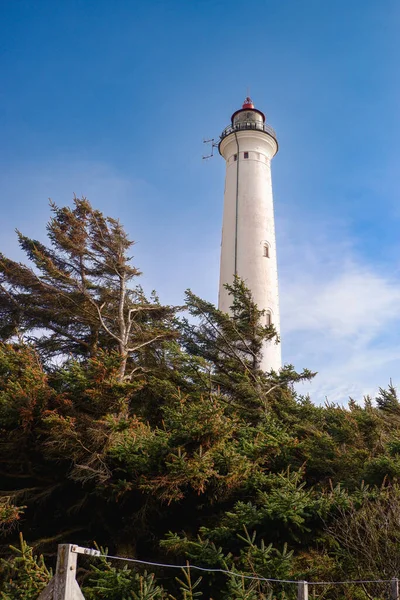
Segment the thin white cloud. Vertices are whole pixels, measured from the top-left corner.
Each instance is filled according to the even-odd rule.
[[[385,387],[391,377],[395,380],[400,366],[400,281],[389,272],[388,265],[371,264],[365,259],[355,254],[351,240],[341,227],[330,227],[330,235],[303,235],[303,241],[284,234],[283,259],[284,266],[281,272],[282,349],[285,361],[295,364],[297,368],[306,367],[319,372],[313,383],[298,389],[309,393],[315,402],[324,401],[326,397],[331,401],[345,403],[350,395],[360,401],[365,394],[375,394],[380,386]],[[321,224],[313,223],[312,229],[323,230]]]
[[[319,274],[315,277],[306,269],[302,277],[288,281],[284,287],[285,291],[283,302],[285,314],[284,329],[289,334],[298,331],[324,331],[326,335],[336,338],[345,338],[352,337],[353,340],[366,342],[387,328],[392,321],[400,318],[400,283],[389,279],[363,265],[354,264],[348,265],[338,264],[334,273]]]

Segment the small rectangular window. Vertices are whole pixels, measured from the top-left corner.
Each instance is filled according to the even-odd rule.
[[[263,248],[263,256],[265,257],[269,257],[269,247],[266,243]]]
[[[249,152],[244,152],[244,158],[247,159],[249,158]]]
[[[266,326],[268,326],[268,327],[272,325],[272,321],[271,314],[268,310],[265,316],[266,316]]]
[[[237,161],[237,154],[234,154],[234,161]]]

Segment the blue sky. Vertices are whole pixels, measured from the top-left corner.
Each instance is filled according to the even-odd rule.
[[[143,283],[147,289],[156,288],[164,302],[181,303],[185,287],[214,302],[217,296],[224,176],[223,158],[202,161],[203,137],[218,137],[249,89],[254,101],[277,131],[281,149],[273,164],[282,318],[282,346],[284,361],[320,372],[310,388],[312,400],[346,402],[349,394],[358,400],[392,380],[400,384],[400,227],[399,179],[400,95],[399,54],[400,4],[395,0],[334,0],[254,0],[250,3],[221,0],[184,1],[86,0],[0,0],[0,205],[0,250],[13,257],[20,257],[13,230],[17,227],[29,236],[44,236],[49,196],[60,205],[70,202],[73,194],[88,196],[94,206],[121,220],[136,243],[135,262],[144,272]]]

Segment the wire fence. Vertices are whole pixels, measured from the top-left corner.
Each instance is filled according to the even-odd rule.
[[[178,570],[185,571],[189,580],[190,570],[213,574],[219,574],[230,577],[228,592],[233,589],[232,598],[245,598],[269,600],[323,600],[400,600],[399,591],[399,580],[396,576],[391,579],[365,579],[334,581],[300,581],[293,579],[282,579],[265,577],[257,574],[243,573],[229,569],[206,567],[190,564],[171,564],[114,555],[103,553],[96,549],[86,548],[71,544],[59,544],[58,549],[56,570],[53,578],[41,592],[39,600],[85,600],[76,579],[78,555],[85,555],[91,558],[107,559],[111,561],[120,561],[147,567]],[[204,581],[205,587],[209,584],[215,587],[215,581],[211,582]],[[250,580],[249,589],[245,588],[245,583]],[[201,593],[196,591],[191,598]],[[182,583],[180,579],[176,578],[178,582]]]
[[[89,548],[85,548],[72,544],[59,544],[57,554],[57,563],[55,572],[53,577],[42,591],[38,600],[84,600],[84,596],[76,578],[78,555],[85,555],[90,558],[105,559],[155,568],[184,570],[187,580],[190,581],[190,570],[224,575],[230,577],[229,586],[225,591],[232,599],[289,600],[331,600],[399,600],[399,582],[398,578],[388,579],[361,579],[338,581],[298,581],[294,579],[278,579],[224,569],[193,565],[188,562],[182,565],[164,563],[108,554]],[[201,595],[201,591],[191,592],[203,578],[199,579],[190,589],[190,596],[186,592],[187,588],[182,588],[185,598],[194,598]],[[219,584],[215,580],[210,584],[215,589]],[[245,585],[246,580],[251,580],[247,589]],[[182,580],[177,578],[177,583],[182,584]],[[204,582],[206,590],[208,582]]]
[[[298,587],[292,590],[297,596],[298,600],[306,600],[314,598],[336,598],[353,600],[355,598],[364,598],[368,600],[400,600],[399,589],[399,579],[395,577],[388,579],[365,579],[334,581],[301,581],[293,579],[279,579],[247,574],[220,568],[204,567],[187,562],[186,564],[172,564],[148,561],[132,558],[98,553],[98,557],[111,560],[122,561],[155,568],[194,570],[206,573],[218,573],[244,580],[250,580],[268,584],[283,584]],[[278,598],[278,595],[272,595],[271,598]],[[288,597],[284,593],[282,597]]]

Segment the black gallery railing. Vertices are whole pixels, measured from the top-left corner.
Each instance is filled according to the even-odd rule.
[[[247,130],[257,130],[262,131],[268,134],[272,137],[277,141],[276,133],[272,127],[266,124],[261,122],[256,122],[244,121],[242,122],[237,122],[233,125],[227,126],[223,131],[220,138],[221,140],[236,131]]]

